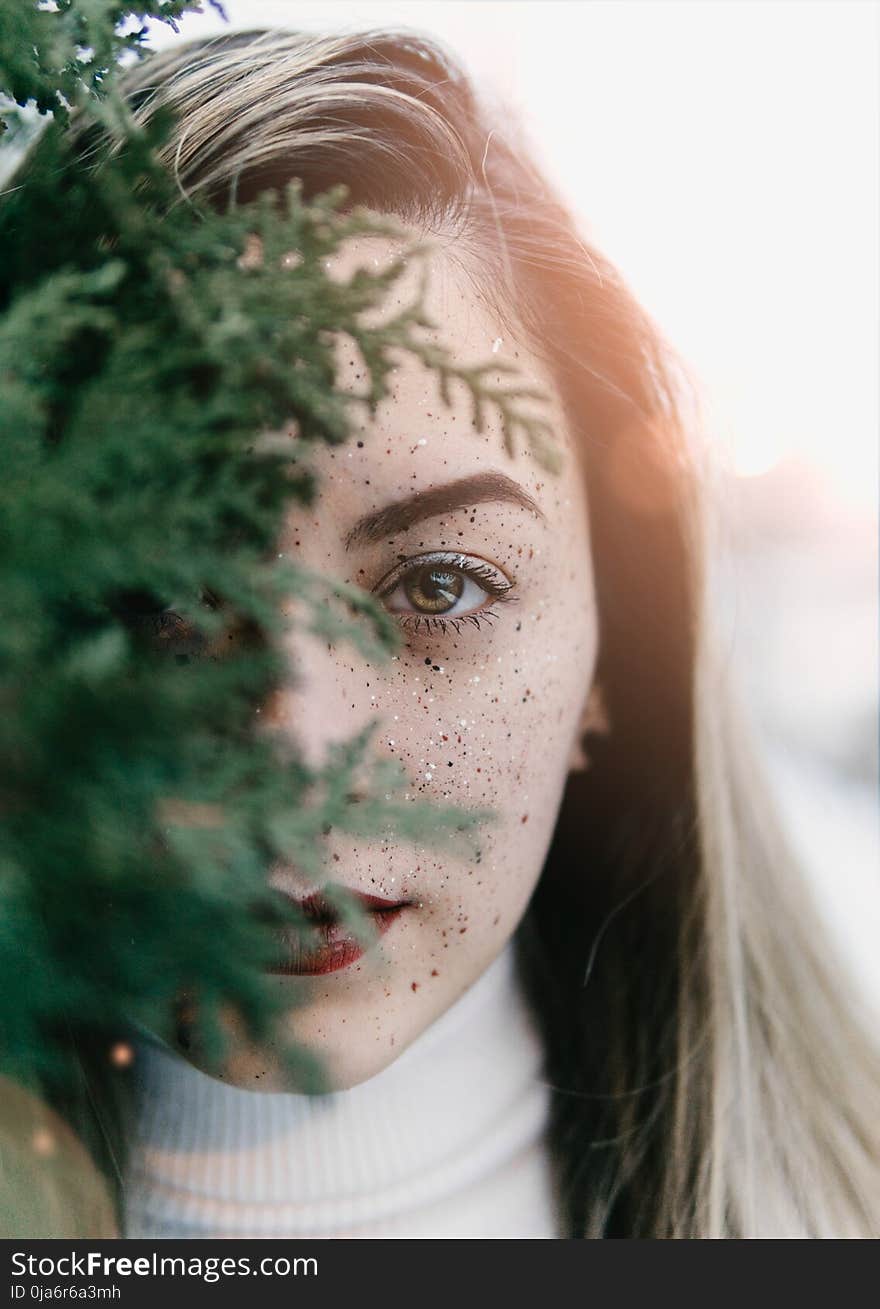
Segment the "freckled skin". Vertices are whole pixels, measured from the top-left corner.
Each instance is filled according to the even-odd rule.
[[[545,369],[522,340],[514,341],[481,299],[456,260],[442,249],[432,256],[426,310],[439,329],[432,335],[466,365],[494,358],[519,366],[525,377],[490,376],[491,383],[535,385],[550,394],[549,404],[530,403],[535,414],[552,419],[565,458],[559,475],[543,470],[520,435],[515,459],[505,454],[498,412],[489,406],[486,432],[476,434],[468,391],[455,382],[451,410],[440,401],[437,378],[412,356],[400,352],[390,395],[373,421],[365,413],[346,445],[304,450],[319,476],[320,496],[313,510],[294,510],[279,549],[304,564],[372,590],[401,559],[450,548],[493,568],[514,585],[507,602],[497,603],[475,584],[453,612],[478,611],[479,627],[467,621],[444,631],[412,629],[413,607],[400,585],[385,601],[404,622],[405,645],[393,661],[369,663],[351,645],[333,647],[299,630],[290,637],[292,684],[263,711],[269,729],[292,734],[309,763],[322,764],[329,742],[348,739],[368,720],[381,718],[374,748],[404,762],[412,795],[443,803],[495,809],[500,819],[478,831],[479,857],[470,860],[426,847],[355,840],[335,831],[326,838],[333,881],[357,891],[417,901],[359,961],[320,978],[271,977],[291,997],[290,1034],[320,1055],[336,1088],[355,1086],[390,1063],[482,974],[511,937],[535,888],[552,836],[568,770],[581,762],[577,744],[596,662],[598,629],[584,492],[558,396]],[[414,525],[395,537],[345,551],[344,537],[356,518],[411,493],[492,468],[518,481],[542,508],[546,521],[517,504],[485,503]],[[258,1090],[287,1089],[273,1068],[271,1052],[251,1050],[228,1064],[224,1079]],[[386,256],[398,247],[384,238],[352,238],[334,262],[339,276]],[[364,372],[351,341],[339,341],[340,384],[353,391],[364,388]],[[412,266],[387,299],[387,311],[396,311],[414,299],[418,269]],[[310,890],[294,870],[278,868],[272,882],[302,895]]]

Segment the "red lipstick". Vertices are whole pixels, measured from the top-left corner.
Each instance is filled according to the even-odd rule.
[[[306,920],[305,924],[285,926],[278,931],[279,959],[267,972],[274,974],[299,975],[321,975],[347,967],[361,958],[370,944],[357,938],[351,928],[340,921],[338,911],[329,899],[319,893],[300,899],[279,890],[281,894],[303,914]],[[410,903],[349,891],[349,895],[364,910],[365,926],[370,923],[377,936],[384,935]]]

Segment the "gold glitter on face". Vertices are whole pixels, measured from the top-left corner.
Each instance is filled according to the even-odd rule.
[[[542,871],[569,769],[579,761],[578,739],[596,664],[598,632],[585,493],[558,395],[543,364],[499,323],[457,261],[440,249],[431,258],[426,310],[439,329],[428,336],[449,349],[459,364],[478,364],[493,356],[522,370],[515,383],[538,387],[550,397],[533,412],[552,421],[564,456],[561,474],[548,473],[524,447],[512,458],[505,452],[498,413],[489,407],[486,432],[476,434],[467,389],[455,382],[451,409],[441,403],[436,376],[403,351],[376,417],[359,423],[346,445],[310,450],[308,461],[318,474],[319,496],[312,510],[296,509],[278,549],[296,561],[376,593],[402,626],[406,644],[392,661],[370,663],[348,644],[337,648],[298,629],[290,637],[292,685],[268,706],[272,730],[290,733],[310,764],[320,766],[330,742],[347,740],[369,720],[381,719],[374,749],[403,762],[413,795],[446,804],[495,809],[500,819],[479,830],[479,857],[469,860],[420,846],[363,841],[332,832],[326,837],[336,883],[362,893],[413,902],[365,955],[345,968],[316,977],[272,977],[291,993],[290,1033],[320,1056],[339,1089],[366,1080],[393,1060],[483,973],[514,933]],[[395,242],[362,237],[350,240],[333,265],[341,277],[395,253]],[[255,1052],[227,1071],[229,1079],[256,1090],[283,1089],[268,1070],[265,1052]],[[353,392],[364,387],[364,372],[351,342],[339,341],[340,384]],[[387,299],[389,314],[414,300],[419,270],[412,265]],[[272,883],[299,896],[309,890],[291,869],[278,867]],[[488,381],[510,387],[515,380],[499,373]]]

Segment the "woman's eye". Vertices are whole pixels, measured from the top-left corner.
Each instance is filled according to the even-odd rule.
[[[478,626],[482,620],[497,617],[496,611],[484,603],[489,598],[493,604],[512,600],[513,584],[496,568],[483,562],[458,553],[438,552],[402,563],[381,581],[376,590],[392,613],[398,616],[403,626],[445,628],[447,623],[458,626],[464,621]]]
[[[202,652],[206,644],[205,638],[187,617],[187,605],[169,605],[162,599],[148,592],[135,591],[123,593],[115,598],[112,608],[116,615],[132,632],[158,647],[163,647],[174,653],[179,661],[185,662]],[[216,608],[216,599],[208,592],[203,590],[199,602],[207,608]]]

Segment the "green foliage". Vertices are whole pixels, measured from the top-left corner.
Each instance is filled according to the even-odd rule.
[[[73,1078],[68,1038],[137,1020],[169,1037],[179,994],[196,996],[204,1050],[220,1055],[219,1006],[232,1005],[256,1041],[270,1033],[283,1001],[261,972],[274,951],[267,927],[297,915],[267,899],[267,869],[279,857],[315,876],[324,876],[322,836],[327,827],[369,838],[439,843],[460,854],[474,848],[475,829],[493,815],[414,801],[398,764],[370,756],[371,728],[330,753],[325,768],[312,770],[260,726],[259,708],[287,675],[281,600],[301,599],[311,630],[379,661],[400,647],[399,627],[371,594],[277,558],[276,542],[287,515],[313,503],[317,485],[308,457],[316,442],[344,443],[356,409],[376,412],[396,350],[411,350],[438,373],[445,398],[455,378],[470,390],[480,430],[486,403],[499,405],[510,441],[517,423],[549,463],[540,425],[519,418],[511,401],[525,392],[487,390],[482,369],[462,370],[418,335],[428,323],[419,301],[379,328],[362,325],[403,271],[404,259],[381,271],[359,270],[345,283],[330,278],[324,263],[351,233],[397,230],[374,215],[340,212],[344,187],[304,205],[298,186],[221,215],[190,203],[166,219],[177,193],[154,153],[168,122],[135,129],[113,80],[119,60],[143,47],[145,17],[173,20],[196,5],[170,2],[131,7],[102,0],[60,0],[54,12],[21,0],[0,0],[0,91],[54,116],[0,202],[0,596],[0,1071],[27,1085]],[[370,389],[357,397],[337,385],[332,339],[342,331],[359,343]],[[101,129],[111,125],[123,144],[96,163],[71,148],[69,108]],[[300,1050],[283,1052],[295,1077],[317,1077]],[[262,260],[249,258],[255,233],[262,243]],[[294,427],[297,439],[261,439]],[[355,777],[365,798],[350,803]]]
[[[5,93],[20,106],[32,101],[41,113],[50,112],[66,122],[70,108],[89,96],[102,97],[112,85],[113,74],[126,54],[142,54],[148,30],[144,20],[154,18],[177,29],[177,21],[183,14],[203,8],[196,0],[163,0],[134,7],[114,0],[52,0],[48,3],[7,0],[0,11],[0,75]],[[213,0],[211,6],[222,14],[222,6]]]

